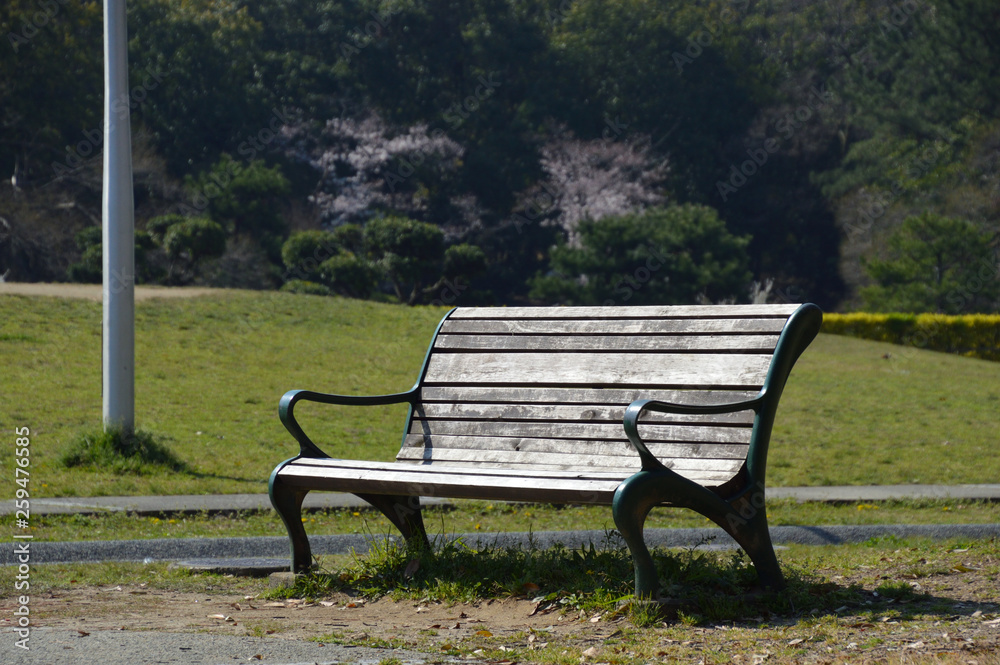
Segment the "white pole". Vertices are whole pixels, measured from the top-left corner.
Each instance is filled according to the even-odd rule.
[[[104,0],[104,58],[105,66],[103,195],[103,427],[120,426],[127,432],[134,431],[134,216],[132,182],[127,51],[126,0]]]

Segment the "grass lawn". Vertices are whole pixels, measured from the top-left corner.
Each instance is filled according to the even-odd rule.
[[[283,536],[287,533],[277,514],[271,510],[242,512],[237,514],[138,515],[119,513],[32,516],[30,532],[36,541],[117,540],[126,532],[129,539],[216,537]],[[980,524],[1000,521],[1000,505],[986,501],[937,500],[831,504],[819,503],[798,503],[792,500],[770,500],[767,505],[769,524],[773,526],[797,525]],[[467,533],[591,530],[611,530],[615,528],[609,506],[527,504],[460,500],[447,507],[424,507],[424,521],[431,536]],[[309,535],[347,534],[398,535],[396,529],[375,509],[306,511],[304,518]],[[713,522],[689,509],[663,508],[652,511],[646,523],[647,528],[681,528],[714,527]]]
[[[44,297],[0,296],[0,355],[5,379],[0,385],[0,426],[13,444],[13,428],[31,428],[31,497],[54,496],[263,492],[274,464],[297,453],[297,446],[275,417],[278,398],[291,387],[355,394],[402,391],[412,386],[436,325],[446,310],[270,292],[235,292],[182,300],[152,300],[136,303],[136,409],[138,426],[159,435],[190,470],[182,473],[152,472],[141,475],[118,475],[97,469],[63,468],[58,459],[80,432],[99,428],[101,413],[101,303]],[[773,486],[842,484],[989,483],[1000,479],[1000,457],[995,454],[996,433],[1000,424],[1000,364],[842,337],[821,335],[798,362],[786,389],[772,439],[768,483]],[[307,432],[332,456],[390,460],[398,449],[405,406],[349,408],[302,404],[298,412]],[[10,474],[15,457],[0,455],[0,465]]]
[[[748,593],[756,577],[744,558],[729,552],[657,551],[655,556],[663,584],[663,606],[628,604],[631,587],[631,562],[622,548],[536,551],[489,548],[475,552],[452,546],[431,557],[391,547],[357,559],[347,556],[323,558],[324,572],[298,579],[293,589],[269,590],[263,580],[193,573],[158,563],[49,564],[32,572],[32,622],[87,633],[96,630],[120,630],[139,621],[143,629],[249,636],[270,640],[307,639],[329,644],[398,648],[419,652],[431,663],[458,656],[468,661],[576,665],[587,662],[620,665],[679,662],[723,663],[851,663],[997,665],[1000,555],[996,541],[977,542],[876,539],[862,544],[833,547],[793,546],[778,552],[789,587],[780,594]],[[16,568],[0,568],[0,602],[10,604]],[[385,658],[381,665],[399,665],[399,658]]]

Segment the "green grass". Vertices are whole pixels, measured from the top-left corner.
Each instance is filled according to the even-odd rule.
[[[83,433],[73,441],[60,459],[61,465],[65,467],[79,467],[89,470],[109,470],[116,474],[144,475],[158,471],[184,472],[188,470],[185,464],[151,433],[142,430],[128,431],[119,426]]]
[[[793,546],[780,554],[788,589],[776,594],[756,592],[757,574],[743,551],[716,552],[685,549],[656,549],[653,553],[661,585],[661,597],[669,600],[662,609],[687,624],[822,613],[827,615],[849,610],[875,616],[915,613],[917,608],[905,606],[915,601],[948,604],[911,584],[911,580],[973,573],[988,583],[1000,576],[1000,545],[995,540],[972,543],[898,539],[891,543],[874,541],[858,545],[829,547]],[[577,549],[485,546],[472,549],[460,541],[437,543],[432,552],[388,543],[347,561],[342,556],[315,572],[296,578],[295,586],[270,592],[275,597],[320,598],[339,591],[370,598],[387,597],[425,602],[468,603],[497,598],[529,597],[544,605],[591,614],[633,612],[634,623],[650,625],[659,617],[633,605],[632,560],[621,538],[609,533],[606,542]],[[997,602],[1000,590],[987,591],[981,601]],[[836,583],[818,570],[845,582]],[[976,565],[965,564],[974,556]]]
[[[276,513],[269,511],[249,511],[236,514],[208,514],[144,516],[116,513],[93,515],[38,515],[31,519],[31,531],[36,541],[114,540],[128,532],[129,539],[268,536],[285,535],[285,530]],[[1000,521],[1000,505],[989,502],[942,500],[836,504],[768,501],[768,517],[771,525],[905,524],[961,524],[994,523]],[[472,501],[456,501],[453,507],[425,507],[424,512],[425,525],[432,534],[589,530],[611,530],[615,526],[607,506],[561,506]],[[395,528],[375,510],[330,510],[305,512],[306,530],[311,535],[344,534],[396,534]],[[685,528],[714,526],[707,519],[691,510],[664,508],[652,511],[646,523],[648,528]]]
[[[67,299],[0,296],[0,354],[5,378],[0,385],[0,429],[12,437],[15,426],[31,428],[31,496],[59,496],[263,492],[271,469],[298,449],[276,418],[277,399],[291,387],[362,395],[405,390],[413,384],[434,329],[445,310],[282,293],[236,292],[187,300],[153,300],[136,303],[136,425],[156,435],[187,467],[187,471],[151,471],[141,476],[66,467],[58,462],[79,435],[99,427],[101,408],[101,303]],[[1000,367],[995,363],[822,334],[794,369],[777,417],[769,461],[768,483],[773,486],[841,484],[988,483],[1000,478],[1000,456],[993,454],[1000,417]],[[331,456],[390,460],[398,449],[405,406],[347,408],[303,403],[297,412],[307,430]],[[14,456],[2,455],[0,465],[11,473]]]

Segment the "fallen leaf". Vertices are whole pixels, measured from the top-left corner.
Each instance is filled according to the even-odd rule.
[[[987,621],[984,622],[984,625],[995,625],[1000,624],[1000,618],[998,618],[993,620]]]
[[[590,647],[582,653],[582,656],[586,658],[591,658],[596,657],[598,653],[598,649],[595,647]]]
[[[238,611],[242,611],[242,607],[238,602],[234,602],[230,604],[231,607]]]
[[[220,614],[214,614],[210,615],[206,615],[210,618],[216,619],[228,622],[234,621],[231,616]]]
[[[522,584],[522,590],[526,593],[539,591],[540,586],[534,583],[528,583]]]
[[[90,633],[82,630],[78,630],[77,632],[78,632],[80,637],[85,637],[90,635]]]
[[[247,659],[248,661],[253,660],[262,660],[263,658],[261,654],[255,654]]]
[[[787,643],[790,646],[796,645],[801,643],[804,642],[804,638],[797,638],[792,640]]]
[[[918,641],[906,645],[902,648],[907,649],[917,649],[922,648],[926,645],[922,641]]]
[[[332,601],[320,601],[320,604],[325,607],[329,607],[337,605],[336,604],[336,603]]]
[[[480,630],[475,632],[475,634],[479,636],[488,637],[492,637],[493,633],[488,630]]]

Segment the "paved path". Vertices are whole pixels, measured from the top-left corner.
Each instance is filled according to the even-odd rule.
[[[397,649],[382,649],[318,643],[309,640],[261,638],[219,635],[146,631],[93,631],[83,636],[76,630],[36,627],[31,629],[27,650],[15,647],[18,635],[10,630],[0,631],[0,651],[4,665],[138,665],[159,664],[184,665],[250,663],[297,665],[331,665],[345,663],[372,665],[391,659],[397,659],[404,665],[461,661],[439,654],[427,654]]]
[[[103,297],[102,284],[52,283],[22,283],[0,282],[0,295],[5,294],[31,296],[47,296],[101,301]],[[136,286],[134,292],[135,300],[144,300],[152,298],[184,298],[221,293],[225,293],[225,289],[202,287],[174,287],[152,286]]]
[[[271,509],[267,494],[228,494],[222,495],[39,498],[31,499],[31,514],[88,513],[123,511],[139,514],[187,513],[209,512],[213,513]],[[800,501],[839,502],[869,502],[894,499],[948,499],[1000,501],[1000,485],[908,485],[886,486],[850,486],[767,488],[768,499],[792,499]],[[367,505],[352,495],[342,493],[312,492],[305,498],[304,509],[344,508]],[[0,502],[0,515],[12,514],[15,510],[13,501]],[[439,499],[421,499],[425,506],[447,502]]]

